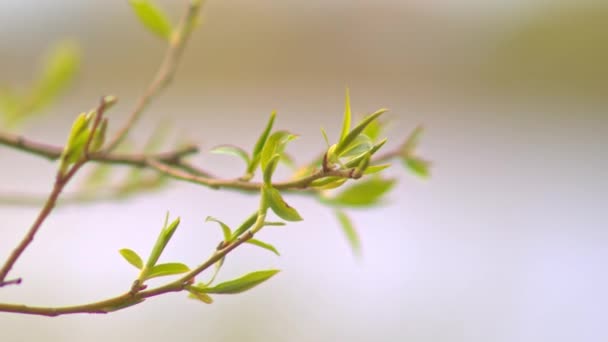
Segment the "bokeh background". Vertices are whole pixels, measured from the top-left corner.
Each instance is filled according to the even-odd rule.
[[[135,140],[144,141],[159,123],[171,121],[175,137],[188,137],[206,149],[225,142],[251,147],[271,110],[279,111],[277,125],[302,135],[289,149],[303,162],[325,146],[318,127],[323,126],[335,137],[340,124],[345,86],[350,87],[354,111],[361,114],[382,107],[391,108],[390,146],[395,146],[419,123],[426,127],[420,153],[434,161],[433,177],[425,182],[395,163],[390,173],[401,181],[382,208],[353,212],[363,243],[363,259],[354,258],[331,212],[304,198],[289,198],[305,217],[305,222],[263,232],[264,239],[277,245],[283,254],[279,259],[264,251],[246,247],[234,252],[221,275],[225,280],[254,269],[277,268],[284,270],[269,282],[243,295],[219,298],[210,306],[188,300],[181,294],[164,296],[107,316],[66,316],[53,319],[0,314],[1,341],[207,340],[212,341],[607,341],[608,180],[606,92],[608,79],[608,4],[603,1],[393,1],[283,1],[209,0],[204,10],[204,24],[194,35],[172,87],[155,102],[133,133]],[[257,198],[174,182],[168,189],[116,201],[61,207],[53,214],[13,272],[25,278],[25,284],[0,289],[0,301],[47,305],[65,305],[98,300],[123,292],[130,284],[135,273],[115,251],[126,246],[145,254],[153,243],[167,209],[183,221],[165,257],[194,265],[208,254],[220,237],[217,227],[203,222],[209,214],[235,225],[257,206]],[[109,115],[115,129],[125,117],[160,62],[165,46],[141,27],[125,1],[5,1],[0,1],[0,83],[18,87],[27,85],[36,75],[41,55],[56,41],[73,37],[81,46],[84,63],[72,89],[42,116],[19,129],[35,139],[62,144],[75,115],[94,106],[100,95],[115,94],[121,101]],[[55,164],[1,147],[2,194],[46,194],[50,188]],[[0,256],[6,256],[30,224],[38,208],[4,204],[0,209]],[[205,153],[195,161],[221,175],[239,175],[240,161]],[[177,21],[186,1],[157,1]]]

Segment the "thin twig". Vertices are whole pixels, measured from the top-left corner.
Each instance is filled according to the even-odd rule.
[[[53,317],[68,314],[80,314],[84,313],[95,314],[103,314],[123,309],[132,305],[138,304],[148,298],[172,292],[179,292],[184,290],[194,281],[195,277],[206,270],[239,246],[255,236],[250,229],[240,237],[216,252],[206,261],[182,277],[165,285],[135,293],[129,292],[123,294],[112,298],[96,302],[81,305],[61,307],[37,307],[18,304],[8,304],[0,303],[0,312],[28,314]]]
[[[95,134],[106,107],[106,101],[102,99],[96,111],[96,115],[85,146],[84,155],[81,160],[77,162],[64,174],[62,170],[59,170],[56,175],[56,179],[54,183],[53,188],[46,202],[32,225],[24,237],[7,259],[0,270],[0,286],[6,285],[6,277],[16,262],[31,243],[41,226],[53,209],[62,191],[67,184],[84,164],[88,161],[88,149]]]
[[[243,181],[239,179],[221,179],[202,177],[188,173],[153,159],[149,159],[147,163],[154,169],[173,178],[206,186],[215,189],[223,188],[250,191],[256,191],[261,189],[264,184],[256,182]],[[279,190],[304,190],[308,188],[312,182],[318,179],[331,176],[335,177],[355,179],[361,177],[352,172],[355,169],[337,170],[329,169],[331,170],[320,170],[308,176],[294,180],[273,183],[272,186]]]
[[[172,35],[169,45],[164,58],[153,80],[143,94],[137,101],[135,106],[124,125],[118,130],[106,146],[105,151],[112,151],[122,142],[148,105],[172,80],[184,50],[186,44],[191,34],[193,26],[200,11],[202,1],[191,1],[189,6],[184,16],[180,22],[177,28]]]
[[[89,154],[88,160],[99,163],[116,164],[130,165],[136,167],[146,167],[146,159],[153,158],[169,164],[174,164],[182,158],[196,153],[200,150],[194,145],[188,145],[175,150],[154,154],[144,154],[136,153],[132,154],[122,153],[110,153],[98,152]],[[0,144],[36,155],[54,161],[59,159],[64,149],[63,147],[47,144],[35,141],[26,137],[5,132],[0,132]]]

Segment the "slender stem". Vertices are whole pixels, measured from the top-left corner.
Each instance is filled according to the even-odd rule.
[[[102,99],[96,111],[96,115],[94,121],[84,148],[84,155],[81,160],[77,162],[65,173],[61,169],[57,172],[52,190],[47,200],[29,230],[7,259],[0,270],[0,287],[12,283],[5,280],[10,271],[19,258],[31,243],[44,222],[55,206],[62,191],[68,183],[78,171],[88,160],[88,150],[98,127],[106,107],[106,101]]]
[[[172,292],[176,292],[183,291],[186,287],[192,283],[194,278],[231,252],[254,236],[253,232],[249,231],[240,237],[215,253],[206,261],[182,277],[170,283],[151,289],[135,293],[128,292],[115,297],[100,301],[81,305],[61,307],[41,307],[29,306],[18,304],[10,304],[0,303],[0,312],[16,313],[47,316],[51,317],[68,314],[78,314],[82,313],[99,314],[103,314],[123,309],[127,307],[141,303],[144,299]]]
[[[159,93],[167,87],[172,80],[184,50],[186,44],[192,32],[192,28],[200,10],[201,5],[201,1],[191,1],[189,6],[184,16],[173,34],[163,60],[153,80],[143,94],[137,101],[135,106],[124,125],[118,130],[106,146],[106,151],[112,151],[122,142],[148,105]]]
[[[262,189],[263,183],[245,181],[238,179],[220,179],[203,177],[191,174],[165,164],[153,159],[149,159],[147,163],[156,170],[173,178],[198,184],[217,189],[223,188],[250,191],[256,191]],[[312,182],[318,179],[330,176],[355,179],[361,176],[354,173],[354,169],[340,170],[320,170],[312,174],[299,179],[281,182],[276,182],[271,185],[278,190],[304,190],[309,187]]]
[[[197,153],[199,150],[197,146],[192,145],[188,145],[173,151],[164,152],[156,154],[140,154],[110,153],[98,152],[89,154],[88,159],[93,162],[112,164],[120,164],[138,167],[146,167],[146,159],[153,158],[169,164],[174,164],[184,157],[190,155]],[[63,147],[38,142],[22,136],[4,132],[0,132],[0,144],[39,156],[43,157],[52,161],[59,159],[64,149]]]

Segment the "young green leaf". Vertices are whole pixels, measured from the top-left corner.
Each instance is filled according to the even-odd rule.
[[[377,141],[377,139],[379,139],[381,134],[383,130],[383,123],[380,122],[380,120],[375,120],[371,122],[365,127],[365,128],[362,133],[369,137],[372,141]]]
[[[163,264],[159,264],[152,267],[146,274],[145,279],[150,279],[158,277],[168,276],[173,275],[185,273],[191,270],[185,264],[181,263],[165,263]]]
[[[248,153],[242,149],[236,146],[228,145],[222,145],[215,147],[209,152],[216,154],[221,154],[235,156],[240,158],[245,161],[246,165],[249,165],[251,161],[250,160]]]
[[[368,166],[364,173],[366,175],[368,175],[378,173],[386,169],[392,165],[390,164],[381,164],[377,165],[372,165]]]
[[[263,180],[265,184],[271,184],[272,176],[273,175],[276,168],[281,157],[279,154],[275,154],[269,161],[265,168],[263,170]]]
[[[345,167],[349,168],[356,167],[361,161],[365,156],[365,154],[362,154],[350,160],[345,163]],[[372,157],[386,142],[389,139],[385,138],[373,146],[369,152]]]
[[[321,129],[320,129],[325,142],[326,142],[326,145],[328,149],[330,145],[330,144],[328,136],[324,128],[322,126]]]
[[[339,157],[345,158],[361,156],[365,154],[373,149],[374,145],[371,139],[365,135],[361,134],[354,139],[351,144],[344,149],[340,154]]]
[[[361,249],[361,245],[359,237],[353,224],[349,217],[342,211],[336,209],[335,214],[339,221],[342,229],[355,255],[360,255]]]
[[[334,152],[334,154],[338,156],[342,155],[343,151],[356,139],[369,124],[387,111],[387,109],[381,109],[363,119],[360,123],[349,132],[347,136],[336,145]]]
[[[205,221],[205,222],[209,222],[210,221],[218,223],[221,227],[223,232],[224,237],[224,241],[230,241],[232,235],[231,228],[227,225],[221,221],[213,217],[209,216],[208,216]]]
[[[95,152],[101,149],[105,141],[106,132],[108,124],[108,119],[104,117],[99,127],[97,128],[92,142],[90,148],[91,151]]]
[[[141,258],[137,253],[130,249],[120,249],[119,252],[124,259],[132,265],[138,269],[142,269],[143,267],[143,262]]]
[[[267,124],[264,130],[258,139],[256,143],[252,152],[252,156],[249,164],[247,170],[247,174],[245,179],[251,178],[260,161],[262,151],[273,127],[276,115],[275,110],[271,114]]]
[[[199,287],[194,286],[190,286],[190,287],[186,289],[189,291],[189,298],[196,299],[201,301],[204,303],[208,304],[212,304],[214,299],[204,292],[200,291]]]
[[[261,241],[256,239],[250,239],[246,241],[248,243],[262,248],[268,250],[272,252],[278,256],[280,256],[280,254],[276,248],[272,245]]]
[[[149,0],[129,0],[129,2],[140,22],[152,33],[166,40],[169,40],[172,32],[171,24],[165,13]]]
[[[421,126],[417,126],[412,132],[407,139],[403,146],[401,151],[403,156],[406,157],[413,155],[414,151],[417,146],[422,135],[424,131],[423,127]]]
[[[406,166],[417,175],[423,178],[428,178],[430,175],[430,162],[418,157],[409,157],[404,159]]]
[[[164,249],[170,240],[175,231],[179,225],[180,221],[179,217],[168,225],[167,226],[165,222],[165,227],[162,229],[146,263],[146,267],[145,268],[149,270],[153,268],[160,257]]]
[[[247,231],[247,230],[253,226],[256,221],[258,217],[258,211],[256,211],[245,220],[234,232],[230,240],[231,241],[235,240],[237,238]]]
[[[261,153],[260,158],[260,163],[262,170],[266,169],[268,164],[275,154],[281,155],[285,148],[285,146],[288,142],[297,138],[298,137],[286,131],[279,131],[272,134],[268,139]]]
[[[370,206],[378,203],[384,194],[386,194],[396,183],[394,179],[383,179],[375,176],[374,178],[364,179],[357,182],[337,195],[333,198],[329,199],[329,203],[341,206],[359,207]]]
[[[350,101],[349,89],[347,87],[346,89],[345,102],[345,106],[343,122],[342,128],[339,141],[341,142],[345,139],[349,132],[351,128],[351,117],[352,117]]]
[[[271,209],[281,218],[287,221],[300,221],[303,219],[296,210],[292,207],[287,204],[282,197],[279,191],[272,187],[264,184],[263,189],[264,195],[266,198]]]
[[[204,293],[227,294],[235,294],[243,292],[248,290],[260,284],[269,279],[273,276],[279,272],[279,270],[267,270],[265,271],[259,271],[250,273],[240,278],[229,281],[216,285],[212,287],[208,287],[203,289]]]
[[[317,189],[324,190],[332,189],[340,186],[346,182],[348,180],[345,178],[334,176],[329,176],[331,177],[327,177],[321,178],[316,180],[311,183],[311,187],[313,187]]]

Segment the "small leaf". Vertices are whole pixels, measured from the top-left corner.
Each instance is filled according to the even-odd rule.
[[[209,152],[216,154],[221,154],[235,156],[240,158],[245,161],[245,162],[248,166],[250,163],[250,159],[248,153],[242,149],[236,146],[228,145],[222,145],[215,147]]]
[[[105,141],[106,132],[108,124],[108,119],[104,118],[101,123],[99,127],[97,128],[92,142],[90,148],[91,151],[95,152],[101,149]]]
[[[316,180],[311,183],[311,186],[317,189],[324,190],[332,189],[340,186],[345,183],[348,179],[340,177],[334,176],[329,176],[331,177],[326,177],[319,179]]]
[[[326,142],[326,147],[327,145],[328,149],[331,144],[330,144],[328,136],[324,128],[322,126],[321,128],[321,132],[325,142]]]
[[[382,196],[388,192],[395,184],[397,182],[393,179],[384,179],[376,177],[362,180],[355,183],[337,195],[328,202],[342,206],[361,207],[366,206],[370,206],[378,203]]]
[[[191,270],[185,264],[181,263],[165,263],[156,265],[149,270],[146,274],[145,279],[150,279],[158,277],[168,276],[173,275],[185,273]]]
[[[155,266],[163,251],[166,246],[177,228],[180,222],[180,218],[179,217],[170,223],[172,224],[167,225],[167,220],[166,218],[164,227],[161,231],[146,263],[146,268],[151,269]]]
[[[341,225],[343,231],[355,255],[360,255],[361,249],[361,245],[359,237],[349,217],[342,211],[336,209],[335,213]]]
[[[355,140],[340,153],[339,157],[347,158],[348,157],[355,157],[360,156],[365,154],[373,149],[374,145],[371,139],[365,135],[361,134],[355,138]]]
[[[189,294],[188,298],[196,299],[201,301],[207,304],[211,304],[213,303],[213,299],[207,294],[198,290],[199,289],[194,286],[192,286],[188,288]]]
[[[350,101],[349,90],[350,89],[346,88],[345,103],[345,108],[344,113],[343,124],[341,132],[339,141],[341,142],[345,139],[349,132],[351,128],[351,117],[352,117]]]
[[[210,221],[218,223],[221,227],[223,232],[224,237],[224,241],[230,241],[232,235],[231,228],[227,225],[221,221],[213,217],[209,216],[208,216],[205,221],[208,222]]]
[[[365,156],[365,154],[362,154],[346,162],[345,167],[349,168],[356,167],[361,161]],[[369,152],[372,156],[386,143],[388,139],[385,138],[373,146],[373,147]]]
[[[273,276],[279,272],[279,270],[268,270],[264,271],[259,271],[250,273],[240,278],[225,282],[212,287],[210,287],[203,289],[204,293],[229,294],[235,294],[243,292],[248,290],[260,284],[269,279]]]
[[[383,129],[383,124],[379,121],[381,120],[374,120],[368,124],[365,128],[362,133],[369,137],[372,141],[377,141],[375,140],[379,139]]]
[[[282,197],[279,191],[272,187],[267,185],[263,186],[264,195],[267,200],[270,207],[279,217],[287,221],[300,221],[303,219],[296,210],[292,207],[287,204]]]
[[[270,244],[266,243],[256,239],[250,239],[245,242],[263,248],[272,252],[278,256],[280,256],[280,254],[276,248]]]
[[[387,109],[381,109],[363,119],[356,127],[352,129],[348,135],[336,145],[334,153],[339,156],[362,132],[365,128],[369,124],[387,111]]]
[[[428,178],[430,175],[430,162],[427,161],[418,157],[409,157],[404,160],[407,167],[417,175],[423,178]]]
[[[171,24],[166,15],[166,14],[150,1],[144,0],[129,0],[129,2],[140,21],[150,32],[166,40],[169,40],[172,31]]]
[[[265,168],[263,170],[263,180],[265,184],[271,184],[272,176],[273,175],[276,168],[281,157],[279,154],[275,154],[269,161]]]
[[[143,267],[143,262],[141,258],[137,253],[130,249],[120,249],[119,252],[123,257],[125,260],[138,269],[142,269]]]
[[[374,165],[368,166],[364,173],[366,175],[368,175],[378,173],[390,167],[392,165],[390,164],[381,164],[377,165]]]
[[[260,158],[260,163],[262,170],[266,169],[267,165],[274,156],[276,154],[282,155],[286,145],[289,141],[293,140],[298,137],[286,131],[279,131],[272,134],[268,139],[261,153]]]
[[[259,155],[262,151],[274,124],[276,113],[277,112],[273,111],[270,116],[269,120],[263,132],[256,143],[253,150],[253,154],[252,154],[254,158],[259,156]]]
[[[256,211],[245,220],[234,232],[231,237],[230,242],[234,240],[244,233],[250,228],[253,226],[256,221],[258,217],[258,211]]]

